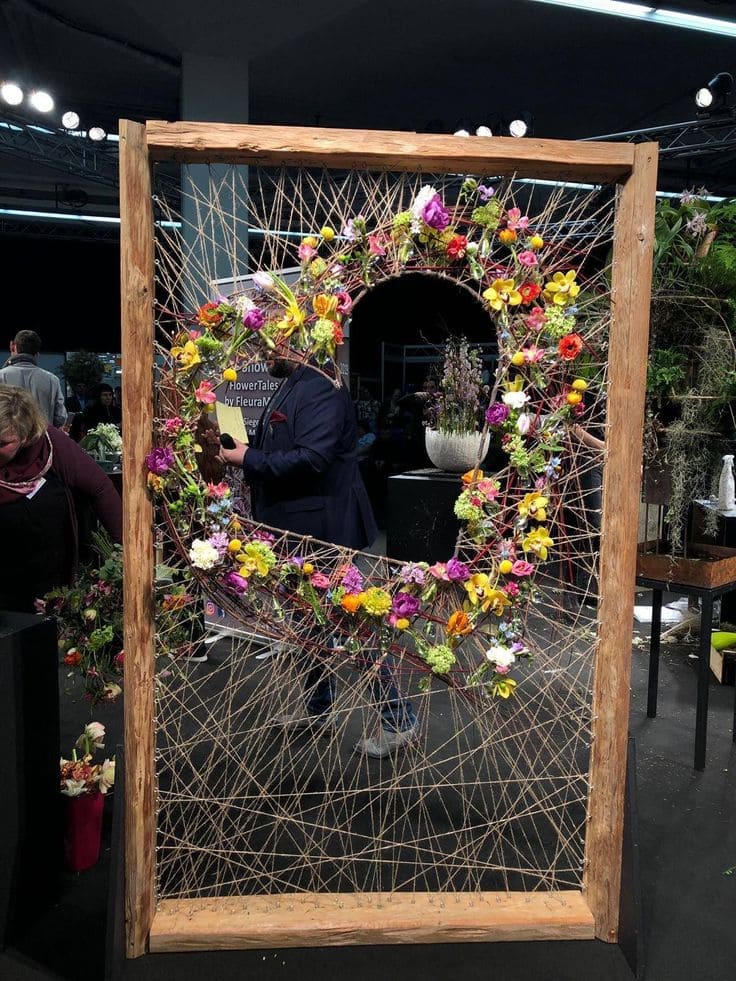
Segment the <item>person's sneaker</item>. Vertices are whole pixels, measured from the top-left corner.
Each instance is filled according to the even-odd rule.
[[[310,729],[316,731],[325,729],[334,725],[337,717],[332,713],[324,713],[320,715],[310,715],[302,711],[278,713],[271,717],[268,724],[280,727],[288,731],[296,731]]]
[[[384,758],[413,742],[418,737],[418,726],[416,725],[404,731],[393,731],[381,729],[377,737],[365,737],[355,744],[354,750],[372,758]]]

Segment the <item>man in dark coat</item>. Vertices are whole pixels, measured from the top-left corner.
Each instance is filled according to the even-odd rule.
[[[220,459],[227,464],[241,467],[251,489],[253,518],[270,526],[360,550],[370,545],[378,532],[357,462],[357,429],[353,403],[345,386],[338,387],[309,364],[299,364],[277,352],[270,352],[265,363],[271,376],[285,379],[264,409],[251,447],[234,440],[234,449],[220,448]],[[416,722],[410,703],[396,691],[389,665],[383,662],[376,683],[376,701],[380,702],[383,727],[379,737],[361,740],[355,748],[369,755],[382,757],[408,743],[414,737]],[[301,712],[277,720],[288,727],[329,724],[335,691],[335,678],[320,662],[306,671],[307,718]]]

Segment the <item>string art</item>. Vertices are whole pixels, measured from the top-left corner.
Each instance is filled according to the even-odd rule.
[[[194,947],[596,935],[615,940],[621,768],[620,734],[604,699],[621,706],[626,693],[617,650],[631,590],[611,591],[611,577],[627,577],[620,555],[600,546],[600,469],[610,451],[625,468],[606,483],[610,540],[632,564],[634,554],[617,522],[633,515],[636,495],[619,482],[637,456],[603,421],[623,418],[608,378],[622,385],[622,336],[635,337],[637,280],[651,242],[648,230],[622,254],[614,194],[479,173],[443,173],[214,163],[183,168],[179,197],[160,185],[153,199],[156,345],[154,434],[146,455],[148,490],[154,507],[159,564],[150,608],[134,590],[140,572],[128,549],[127,621],[155,607],[156,677],[140,657],[128,670],[142,693],[127,710],[126,729],[148,741],[146,691],[153,689],[154,782],[149,784],[140,743],[126,737],[126,750],[143,782],[142,811],[127,810],[129,951],[158,950]],[[236,472],[218,469],[212,408],[217,397],[273,349],[340,389],[339,350],[362,301],[383,283],[406,275],[444,277],[476,296],[499,354],[483,425],[508,461],[498,472],[475,467],[459,477],[454,512],[461,526],[454,552],[437,562],[404,562],[259,525],[250,516],[248,490]],[[639,159],[643,176],[622,191],[618,222],[633,242],[637,206],[654,178],[644,149],[605,150],[588,174],[626,175]],[[385,758],[373,759],[354,747],[409,718],[408,702],[418,721],[411,740]],[[144,185],[140,133],[127,123],[123,212]],[[214,161],[229,159],[226,145],[269,144],[268,128],[244,127],[241,135],[215,133]],[[202,661],[204,608],[221,609],[233,625]],[[315,723],[304,704],[316,684],[333,692],[331,711]],[[146,323],[147,287],[130,315],[129,346]],[[134,230],[123,268],[145,269],[147,248],[144,229],[138,257]],[[147,124],[149,144],[169,139],[164,124]],[[155,846],[154,893],[146,876],[148,841]],[[586,431],[606,438],[606,454],[587,447]],[[264,394],[265,425],[284,425]],[[145,392],[145,366],[137,363],[132,387]],[[611,803],[612,850],[606,846],[606,801]],[[641,370],[633,369],[632,404],[638,405]],[[599,624],[595,602],[599,583],[605,600]],[[144,462],[137,433],[128,454]],[[135,513],[145,518],[143,498],[135,498]],[[131,516],[130,533],[146,540]],[[610,511],[611,488],[622,506]],[[610,749],[610,774],[600,755]],[[584,148],[580,160],[602,154]]]

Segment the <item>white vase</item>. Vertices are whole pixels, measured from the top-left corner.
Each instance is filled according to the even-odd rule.
[[[461,434],[450,434],[427,428],[425,432],[425,445],[428,456],[436,468],[443,471],[453,473],[463,473],[473,468],[478,462],[482,461],[488,451],[490,440],[489,432],[483,438],[480,432]]]

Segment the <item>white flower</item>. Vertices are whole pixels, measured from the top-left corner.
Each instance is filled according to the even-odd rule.
[[[502,397],[503,403],[513,410],[522,409],[525,404],[530,401],[530,396],[520,391],[505,392]]]
[[[275,284],[273,278],[266,272],[259,271],[254,274],[252,278],[254,285],[264,290],[272,290]]]
[[[413,219],[411,227],[411,231],[415,234],[420,231],[423,223],[422,216],[422,211],[428,203],[438,193],[435,187],[428,185],[424,185],[415,198],[410,208]]]
[[[115,760],[105,759],[102,765],[99,777],[98,784],[101,793],[106,794],[109,789],[114,785],[115,777]]]
[[[66,796],[73,797],[79,796],[85,792],[86,786],[85,781],[68,779],[64,781],[65,787],[61,787],[61,793]]]
[[[515,662],[516,658],[515,654],[509,649],[503,645],[495,645],[487,650],[485,655],[487,659],[498,667],[504,668],[508,668]]]
[[[253,309],[255,309],[256,305],[249,297],[244,294],[240,294],[234,301],[233,305],[237,313],[238,317],[242,320],[246,313]]]
[[[78,739],[76,743],[77,748],[83,749],[88,746],[87,752],[91,753],[98,749],[104,748],[105,726],[98,722],[91,722],[86,725],[83,733]]]
[[[517,431],[522,435],[526,435],[529,431],[533,419],[529,413],[524,412],[519,415],[516,424]]]
[[[220,560],[220,556],[217,550],[210,542],[197,539],[193,541],[189,553],[189,557],[194,567],[203,570],[211,570]]]

